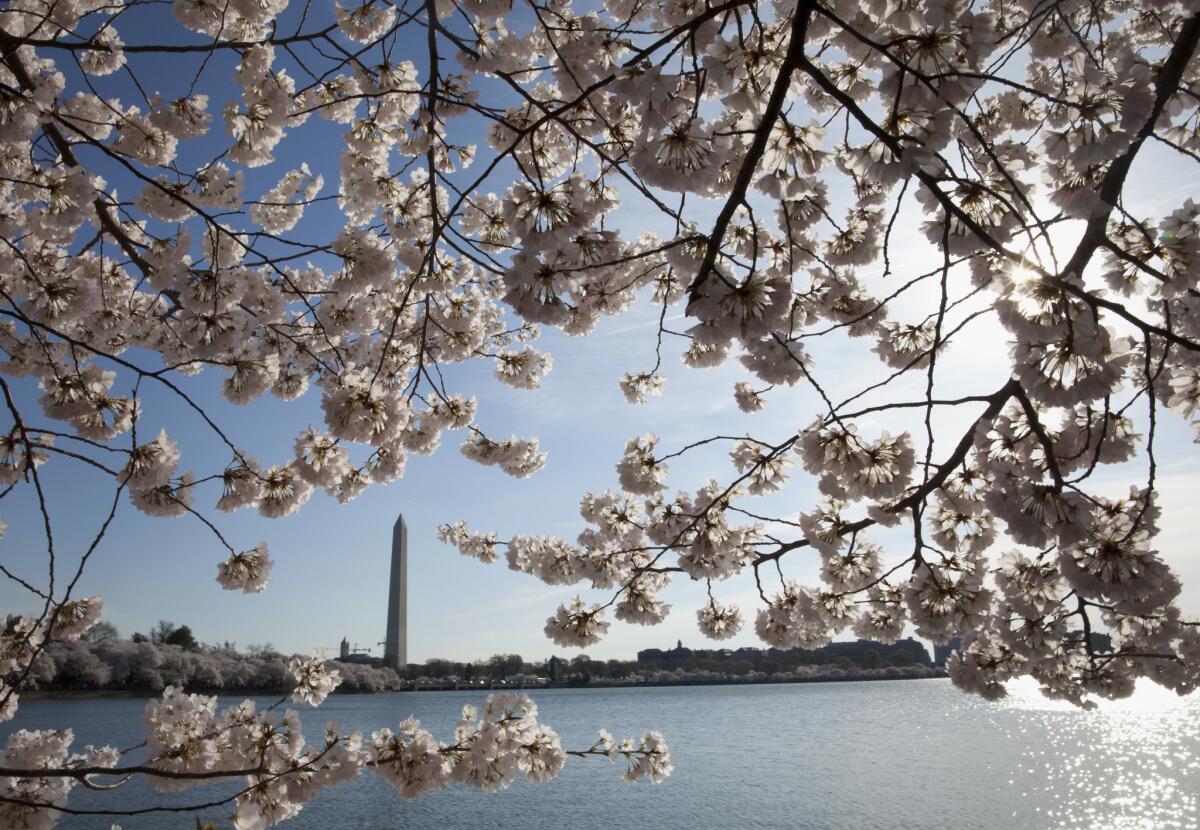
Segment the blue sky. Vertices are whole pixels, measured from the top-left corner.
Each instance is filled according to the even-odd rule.
[[[277,564],[266,593],[249,596],[222,591],[213,578],[223,549],[194,517],[167,520],[144,518],[123,497],[117,519],[79,584],[82,595],[103,594],[108,618],[126,635],[164,619],[191,626],[202,642],[271,643],[286,652],[335,647],[343,636],[379,655],[383,635],[391,526],[400,511],[409,525],[409,659],[480,659],[499,652],[518,652],[531,659],[566,652],[543,638],[544,619],[577,590],[543,585],[529,577],[462,557],[433,538],[436,524],[462,519],[479,530],[573,536],[583,527],[576,508],[580,494],[617,485],[613,467],[629,437],[653,430],[670,449],[719,432],[780,440],[808,422],[819,411],[816,396],[801,388],[773,393],[765,411],[748,417],[737,410],[732,397],[733,382],[747,378],[734,361],[714,370],[691,370],[678,363],[678,338],[666,340],[667,393],[639,408],[626,404],[617,383],[622,373],[653,367],[657,309],[644,305],[620,317],[605,319],[590,338],[572,339],[548,330],[538,346],[554,354],[554,368],[537,393],[510,389],[494,381],[487,366],[453,367],[451,387],[478,395],[480,426],[492,437],[537,435],[550,457],[543,471],[523,482],[467,461],[456,450],[463,433],[448,433],[434,457],[410,456],[405,479],[386,487],[374,487],[344,507],[319,492],[295,515],[272,521],[246,511],[231,515],[205,511],[237,548],[265,539]],[[1184,579],[1183,609],[1193,617],[1200,612],[1200,560],[1193,543],[1200,529],[1192,504],[1200,471],[1188,426],[1169,413],[1160,419],[1160,480],[1164,511],[1159,547]],[[315,392],[290,405],[265,397],[246,409],[229,406],[217,394],[221,374],[209,370],[182,384],[244,448],[268,465],[287,459],[298,430],[322,421]],[[56,458],[43,468],[61,566],[71,565],[90,540],[111,499],[112,483],[94,471]],[[149,435],[165,424],[184,452],[182,466],[204,475],[225,466],[228,452],[181,402],[147,380],[140,434]],[[665,624],[649,629],[615,622],[604,642],[586,652],[594,657],[632,657],[637,649],[675,642],[704,647],[693,617],[704,590],[682,578],[663,595],[674,607]],[[940,362],[947,395],[994,392],[1007,376],[1006,338],[988,323]],[[276,162],[247,178],[246,196],[257,196],[302,160],[326,176],[325,195],[337,186],[336,154],[315,148],[334,147],[344,127],[315,119],[281,144]],[[1133,170],[1128,200],[1135,214],[1161,216],[1195,193],[1194,181],[1160,147],[1146,147]],[[19,492],[0,502],[0,517],[10,525],[0,553],[6,566],[33,580],[45,572],[45,550],[30,492]],[[808,345],[816,362],[815,375],[837,400],[882,376],[865,343],[837,339]],[[897,225],[894,284],[939,261],[915,230],[920,217],[906,209]],[[669,487],[692,490],[709,478],[727,479],[732,472],[725,445],[673,463]],[[790,488],[761,507],[789,517],[812,507],[818,494],[797,467]],[[1097,480],[1115,496],[1144,476],[1138,462],[1099,470]],[[713,589],[719,601],[738,600],[749,618],[755,610],[753,580],[745,576]],[[975,412],[940,413],[936,422],[945,447],[953,444]],[[785,565],[788,576],[810,583],[816,578],[815,554],[799,550]],[[658,220],[633,203],[610,217],[622,228],[641,230]],[[0,583],[0,610],[33,611],[28,595],[8,582]],[[892,416],[863,420],[863,432],[914,428],[919,421]],[[328,237],[333,207],[311,211],[300,227]],[[871,536],[894,550],[894,562],[905,557],[907,530]],[[167,87],[191,79],[164,61],[149,75]],[[899,320],[925,314],[918,294],[893,309]],[[27,386],[19,392],[23,408],[36,412],[36,392]],[[695,215],[702,220],[715,212],[718,203],[696,200]],[[197,498],[197,506],[211,505],[219,492],[210,484]],[[112,182],[128,198],[140,190],[114,176]],[[229,76],[228,60],[211,68],[213,79]],[[759,644],[750,632],[731,641],[732,646]],[[478,136],[479,124],[462,119],[454,125]],[[919,397],[917,378],[900,397]],[[215,95],[209,110],[218,114],[224,102]],[[500,192],[509,181],[501,175],[492,189]]]

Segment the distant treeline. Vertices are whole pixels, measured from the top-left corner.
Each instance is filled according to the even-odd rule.
[[[930,668],[929,654],[921,643],[907,638],[889,646],[865,641],[832,643],[818,650],[759,648],[692,650],[681,645],[669,650],[649,649],[639,652],[637,660],[595,660],[583,654],[568,658],[555,656],[545,661],[527,662],[519,654],[499,654],[475,663],[434,658],[396,672],[375,660],[333,661],[343,680],[338,692],[379,692],[443,684],[534,686],[680,682],[688,680],[765,682],[809,678],[826,674],[841,676],[863,674],[886,676],[888,671]],[[111,625],[99,622],[80,641],[47,643],[22,685],[26,691],[119,691],[155,693],[170,685],[201,692],[277,693],[291,688],[293,680],[287,669],[290,658],[267,645],[252,645],[240,652],[233,644],[205,645],[197,641],[189,627],[161,621],[147,634],[136,633],[125,641]]]
[[[501,654],[477,663],[432,659],[420,665],[411,663],[404,674],[407,680],[429,680],[451,678],[469,682],[481,680],[509,680],[522,677],[542,677],[558,682],[618,681],[670,672],[677,674],[713,674],[732,677],[790,675],[804,667],[825,667],[846,671],[931,666],[930,656],[924,645],[913,639],[903,639],[892,645],[864,641],[832,643],[820,649],[741,648],[737,649],[693,650],[678,646],[671,650],[649,649],[639,652],[637,660],[596,660],[584,655],[567,658],[555,656],[544,662],[527,662],[518,654]]]
[[[649,649],[638,652],[638,663],[642,666],[681,668],[687,671],[717,671],[735,675],[755,672],[769,675],[790,672],[798,668],[827,666],[845,669],[876,669],[892,667],[927,666],[932,664],[928,651],[922,643],[909,637],[890,644],[863,640],[834,642],[817,649],[750,648],[707,650],[691,650],[680,645],[670,650]]]
[[[230,648],[197,646],[193,649],[173,644],[106,639],[98,642],[50,642],[38,657],[22,688],[28,690],[77,691],[100,690],[156,693],[169,685],[203,692],[275,693],[289,690],[295,684],[287,668],[290,657],[263,649],[255,654],[242,654]],[[337,692],[378,692],[400,689],[400,679],[392,669],[367,665],[337,664],[343,681]]]

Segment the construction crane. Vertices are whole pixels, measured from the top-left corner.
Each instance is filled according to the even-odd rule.
[[[350,654],[359,653],[370,654],[370,648],[362,649],[357,643],[350,646]],[[314,647],[310,650],[323,652],[334,651],[340,652],[340,643],[338,646],[320,647]],[[376,645],[383,645],[383,643],[379,643]]]

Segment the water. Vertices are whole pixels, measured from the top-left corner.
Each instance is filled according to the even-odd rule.
[[[662,786],[623,783],[621,762],[571,758],[558,780],[536,786],[521,782],[495,796],[457,787],[407,802],[374,773],[323,793],[296,818],[279,826],[291,830],[390,830],[403,828],[517,830],[565,827],[582,830],[637,826],[676,830],[719,828],[826,830],[954,828],[958,830],[1197,830],[1200,789],[1200,696],[1181,699],[1154,687],[1140,688],[1134,698],[1087,713],[1042,699],[1033,688],[1019,687],[1007,701],[988,703],[958,693],[944,680],[747,686],[545,690],[535,693],[541,719],[559,731],[567,748],[589,747],[596,728],[607,728],[619,738],[653,727],[668,735],[676,772]],[[304,711],[306,730],[313,737],[327,719],[368,731],[414,715],[445,740],[463,704],[483,701],[479,692],[420,693],[333,697],[317,711]],[[12,728],[73,727],[77,744],[109,742],[130,745],[142,739],[139,717],[144,700],[25,701]],[[135,808],[163,802],[142,785],[113,793],[74,792],[69,806]],[[161,814],[113,819],[129,830],[195,827],[189,817]],[[169,797],[175,803],[217,800],[228,788],[213,784]],[[108,818],[65,817],[59,828],[109,828]],[[203,813],[218,821],[231,811],[222,807]]]

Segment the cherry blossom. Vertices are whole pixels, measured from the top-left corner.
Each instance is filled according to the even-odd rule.
[[[613,624],[657,625],[672,609],[660,597],[677,582],[705,582],[689,608],[707,637],[730,638],[748,621],[768,645],[811,647],[848,634],[890,642],[910,631],[939,643],[961,641],[947,671],[960,688],[994,699],[1014,676],[1032,676],[1047,695],[1080,703],[1128,694],[1141,676],[1185,694],[1200,684],[1200,638],[1160,535],[1162,421],[1178,416],[1200,434],[1200,208],[1194,198],[1128,196],[1153,146],[1190,182],[1200,145],[1200,18],[1184,2],[1038,7],[974,0],[914,4],[851,0],[577,5],[444,0],[404,10],[383,1],[300,9],[281,1],[173,0],[177,32],[159,34],[144,3],[12,1],[0,11],[0,379],[7,419],[0,432],[0,493],[29,493],[55,565],[45,465],[111,479],[114,508],[201,526],[211,538],[221,588],[269,591],[267,546],[227,540],[211,508],[277,518],[299,512],[318,489],[343,503],[404,475],[409,454],[459,453],[518,479],[537,474],[549,457],[535,435],[489,435],[485,395],[494,381],[535,395],[555,365],[543,329],[583,338],[626,311],[657,321],[651,352],[614,372],[615,385],[632,404],[670,393],[671,363],[721,373],[721,400],[759,425],[686,442],[670,429],[630,436],[611,480],[580,496],[581,531],[573,539],[475,529],[444,515],[438,536],[466,554],[581,593],[553,610],[544,633],[564,647],[596,644]],[[145,712],[151,760],[137,766],[107,748],[72,754],[70,732],[15,732],[1,756],[0,776],[5,824],[51,827],[79,780],[145,776],[164,789],[222,776],[247,782],[234,807],[239,827],[262,827],[292,817],[323,788],[373,769],[411,798],[457,782],[486,790],[555,777],[569,753],[627,759],[627,778],[660,781],[672,768],[659,734],[567,751],[526,699],[497,698],[465,717],[445,744],[411,720],[367,736],[330,725],[323,741],[305,744],[296,715],[169,690]],[[21,684],[44,643],[77,637],[100,617],[103,599],[13,579],[40,611],[8,619],[0,633],[0,720],[18,719]],[[227,403],[258,411],[267,395],[310,414],[282,454],[250,445],[195,392],[219,388]],[[295,700],[317,705],[336,687],[336,673],[314,656],[295,659]],[[717,602],[734,580],[754,581],[758,607]],[[946,366],[962,354],[996,356],[966,378]],[[215,458],[194,447],[197,427],[224,448]],[[103,562],[104,523],[81,564]],[[420,35],[410,55],[394,50],[402,31]]]

